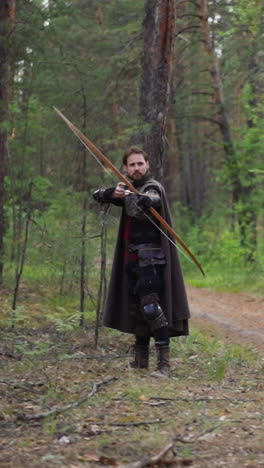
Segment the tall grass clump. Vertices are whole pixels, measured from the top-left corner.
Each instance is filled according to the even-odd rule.
[[[192,376],[196,378],[201,374],[211,380],[219,382],[223,381],[226,376],[227,372],[231,369],[242,366],[246,367],[259,362],[258,354],[250,348],[236,344],[228,344],[216,338],[211,338],[195,329],[192,329],[190,335],[186,338],[171,341],[171,355],[176,357],[182,361],[185,367],[193,366],[192,372]]]

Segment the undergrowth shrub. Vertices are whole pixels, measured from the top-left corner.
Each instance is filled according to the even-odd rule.
[[[195,224],[191,222],[187,215],[183,214],[182,218],[178,214],[181,223],[182,237],[185,242],[199,261],[205,271],[206,277],[202,277],[195,265],[189,258],[180,254],[180,258],[187,281],[196,286],[204,287],[208,287],[219,290],[228,290],[234,292],[246,291],[261,294],[263,293],[263,275],[264,253],[264,242],[260,235],[254,262],[247,262],[249,252],[247,246],[242,246],[240,240],[238,226],[231,230],[231,220],[223,217],[214,215],[209,218],[204,217]],[[178,249],[182,252],[182,247]]]

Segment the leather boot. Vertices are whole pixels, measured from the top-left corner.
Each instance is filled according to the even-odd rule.
[[[134,359],[135,360],[130,363],[130,367],[136,369],[148,369],[149,359],[149,346],[145,345],[135,345],[134,348]]]
[[[151,373],[151,376],[159,378],[163,378],[170,377],[170,357],[169,346],[164,344],[160,345],[156,345],[157,357],[157,368],[155,371]]]

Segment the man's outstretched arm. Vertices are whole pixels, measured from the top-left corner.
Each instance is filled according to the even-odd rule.
[[[93,197],[96,201],[100,203],[107,204],[111,203],[118,206],[123,206],[123,202],[126,195],[126,192],[125,187],[123,183],[118,183],[116,187],[104,188],[100,188],[93,193]]]

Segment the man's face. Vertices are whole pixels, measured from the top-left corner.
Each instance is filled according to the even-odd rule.
[[[145,161],[144,157],[142,153],[133,153],[127,157],[127,164],[125,165],[125,169],[129,177],[133,179],[134,180],[139,180],[145,175],[149,168],[149,162]]]

